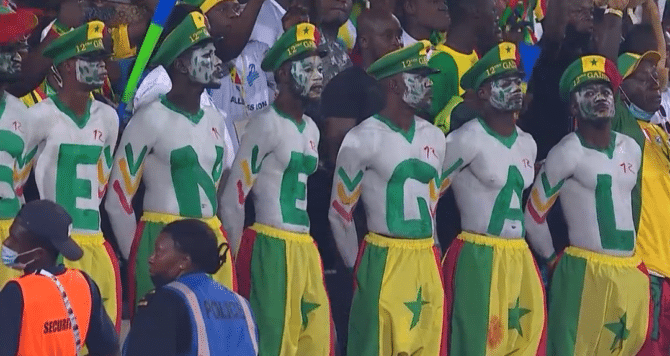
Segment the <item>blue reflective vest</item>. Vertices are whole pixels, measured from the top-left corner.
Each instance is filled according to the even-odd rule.
[[[182,276],[164,287],[173,290],[182,297],[189,310],[191,325],[191,353],[183,355],[214,356],[253,356],[258,355],[258,335],[249,304],[244,298],[214,281],[211,277],[204,273],[193,273]]]

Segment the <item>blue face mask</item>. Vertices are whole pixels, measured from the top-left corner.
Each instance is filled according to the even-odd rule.
[[[644,110],[640,108],[636,105],[631,102],[632,103],[626,103],[627,106],[631,114],[637,119],[649,122],[653,116],[656,113],[651,113]]]
[[[25,252],[20,254],[5,245],[2,245],[2,249],[1,253],[2,259],[2,263],[6,266],[10,268],[23,271],[28,264],[33,263],[34,259],[26,263],[17,263],[16,260],[21,256],[36,251],[38,248]]]
[[[653,116],[654,116],[655,112],[648,112],[642,109],[633,103],[628,97],[626,93],[622,90],[620,90],[627,100],[623,100],[629,111],[635,118],[641,120],[649,122]]]

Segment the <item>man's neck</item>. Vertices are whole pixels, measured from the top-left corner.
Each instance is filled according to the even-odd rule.
[[[475,49],[477,44],[477,37],[475,31],[465,23],[461,24],[458,24],[450,28],[447,36],[446,45],[456,51],[461,53],[468,54],[472,53]]]
[[[302,122],[302,117],[304,113],[304,104],[302,99],[298,97],[288,90],[282,90],[280,89],[279,93],[274,103],[275,107],[280,111],[289,116],[297,122],[300,123]]]
[[[336,40],[338,35],[339,28],[341,27],[336,24],[328,23],[322,23],[320,27],[320,30],[323,35],[331,42]]]
[[[86,91],[78,90],[72,87],[65,82],[63,88],[56,94],[59,100],[67,107],[76,115],[80,117],[86,114],[88,107],[89,100],[91,100],[90,92]]]
[[[493,111],[491,110],[484,114],[482,118],[487,125],[495,132],[502,136],[507,137],[511,135],[515,132],[516,128],[516,120],[518,116],[518,112],[507,112]]]
[[[413,19],[409,19],[405,30],[413,39],[418,40],[429,40],[432,33],[432,29],[426,27],[421,25]]]
[[[199,85],[193,85],[192,83],[188,83],[184,81],[174,81],[172,88],[166,95],[166,98],[175,106],[189,113],[196,114],[200,111],[200,99],[203,91],[203,87]]]
[[[586,143],[594,147],[602,149],[608,148],[611,137],[611,121],[603,122],[597,122],[582,120],[580,120],[578,124],[578,131]]]
[[[415,110],[408,105],[402,101],[398,102],[394,102],[393,100],[389,100],[385,108],[380,111],[380,115],[388,119],[398,127],[405,131],[409,131],[413,123],[415,114]]]

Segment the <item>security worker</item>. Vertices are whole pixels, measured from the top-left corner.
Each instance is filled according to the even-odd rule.
[[[64,209],[55,203],[47,200],[31,201],[22,207],[10,228],[9,236],[2,246],[2,261],[5,266],[24,271],[24,275],[9,282],[0,293],[0,356],[28,355],[35,356],[60,355],[77,355],[86,343],[90,355],[116,355],[118,351],[118,336],[109,317],[103,308],[100,293],[96,284],[88,275],[76,269],[70,269],[56,263],[60,255],[72,261],[82,259],[83,251],[70,236],[72,219]]]
[[[156,290],[148,293],[139,303],[124,349],[124,355],[134,356],[169,355],[224,355],[247,356],[258,355],[257,331],[249,304],[245,299],[214,280],[207,274],[215,274],[226,261],[225,242],[217,246],[216,234],[206,223],[195,219],[187,219],[173,222],[165,226],[156,239],[154,252],[148,260],[150,274]]]

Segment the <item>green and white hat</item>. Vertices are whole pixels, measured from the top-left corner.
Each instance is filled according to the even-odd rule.
[[[516,44],[509,42],[502,42],[488,52],[463,75],[461,79],[461,85],[464,90],[473,89],[477,89],[487,80],[493,77],[508,73],[521,73],[520,67],[520,57]]]
[[[71,58],[93,52],[110,52],[104,47],[103,38],[105,31],[105,26],[103,22],[95,20],[87,23],[63,34],[48,45],[43,51],[43,55],[48,58],[52,59],[53,64],[57,65]]]
[[[174,28],[174,30],[167,35],[151,60],[151,65],[162,65],[167,68],[180,55],[189,48],[205,40],[211,39],[207,26],[206,18],[201,12],[193,11],[187,15],[181,23]]]
[[[261,64],[262,70],[268,72],[275,71],[285,62],[304,53],[316,50],[320,42],[321,35],[318,30],[313,24],[307,23],[299,23],[286,31],[282,35],[269,50],[266,55]]]
[[[617,66],[620,74],[623,81],[634,72],[642,61],[647,59],[651,60],[656,64],[661,60],[661,56],[658,52],[654,51],[649,51],[641,55],[635,53],[627,52],[619,56],[617,62]]]
[[[432,46],[429,40],[421,40],[414,44],[394,51],[387,54],[376,61],[368,68],[367,72],[377,80],[389,77],[399,73],[423,68],[430,69],[434,72],[438,71],[429,67],[428,62],[432,53]]]
[[[561,97],[564,101],[568,101],[572,92],[577,88],[587,83],[596,82],[606,82],[611,84],[613,90],[616,91],[621,82],[621,78],[614,63],[602,56],[598,55],[588,55],[575,60],[565,71],[562,76],[559,83],[559,90]]]

